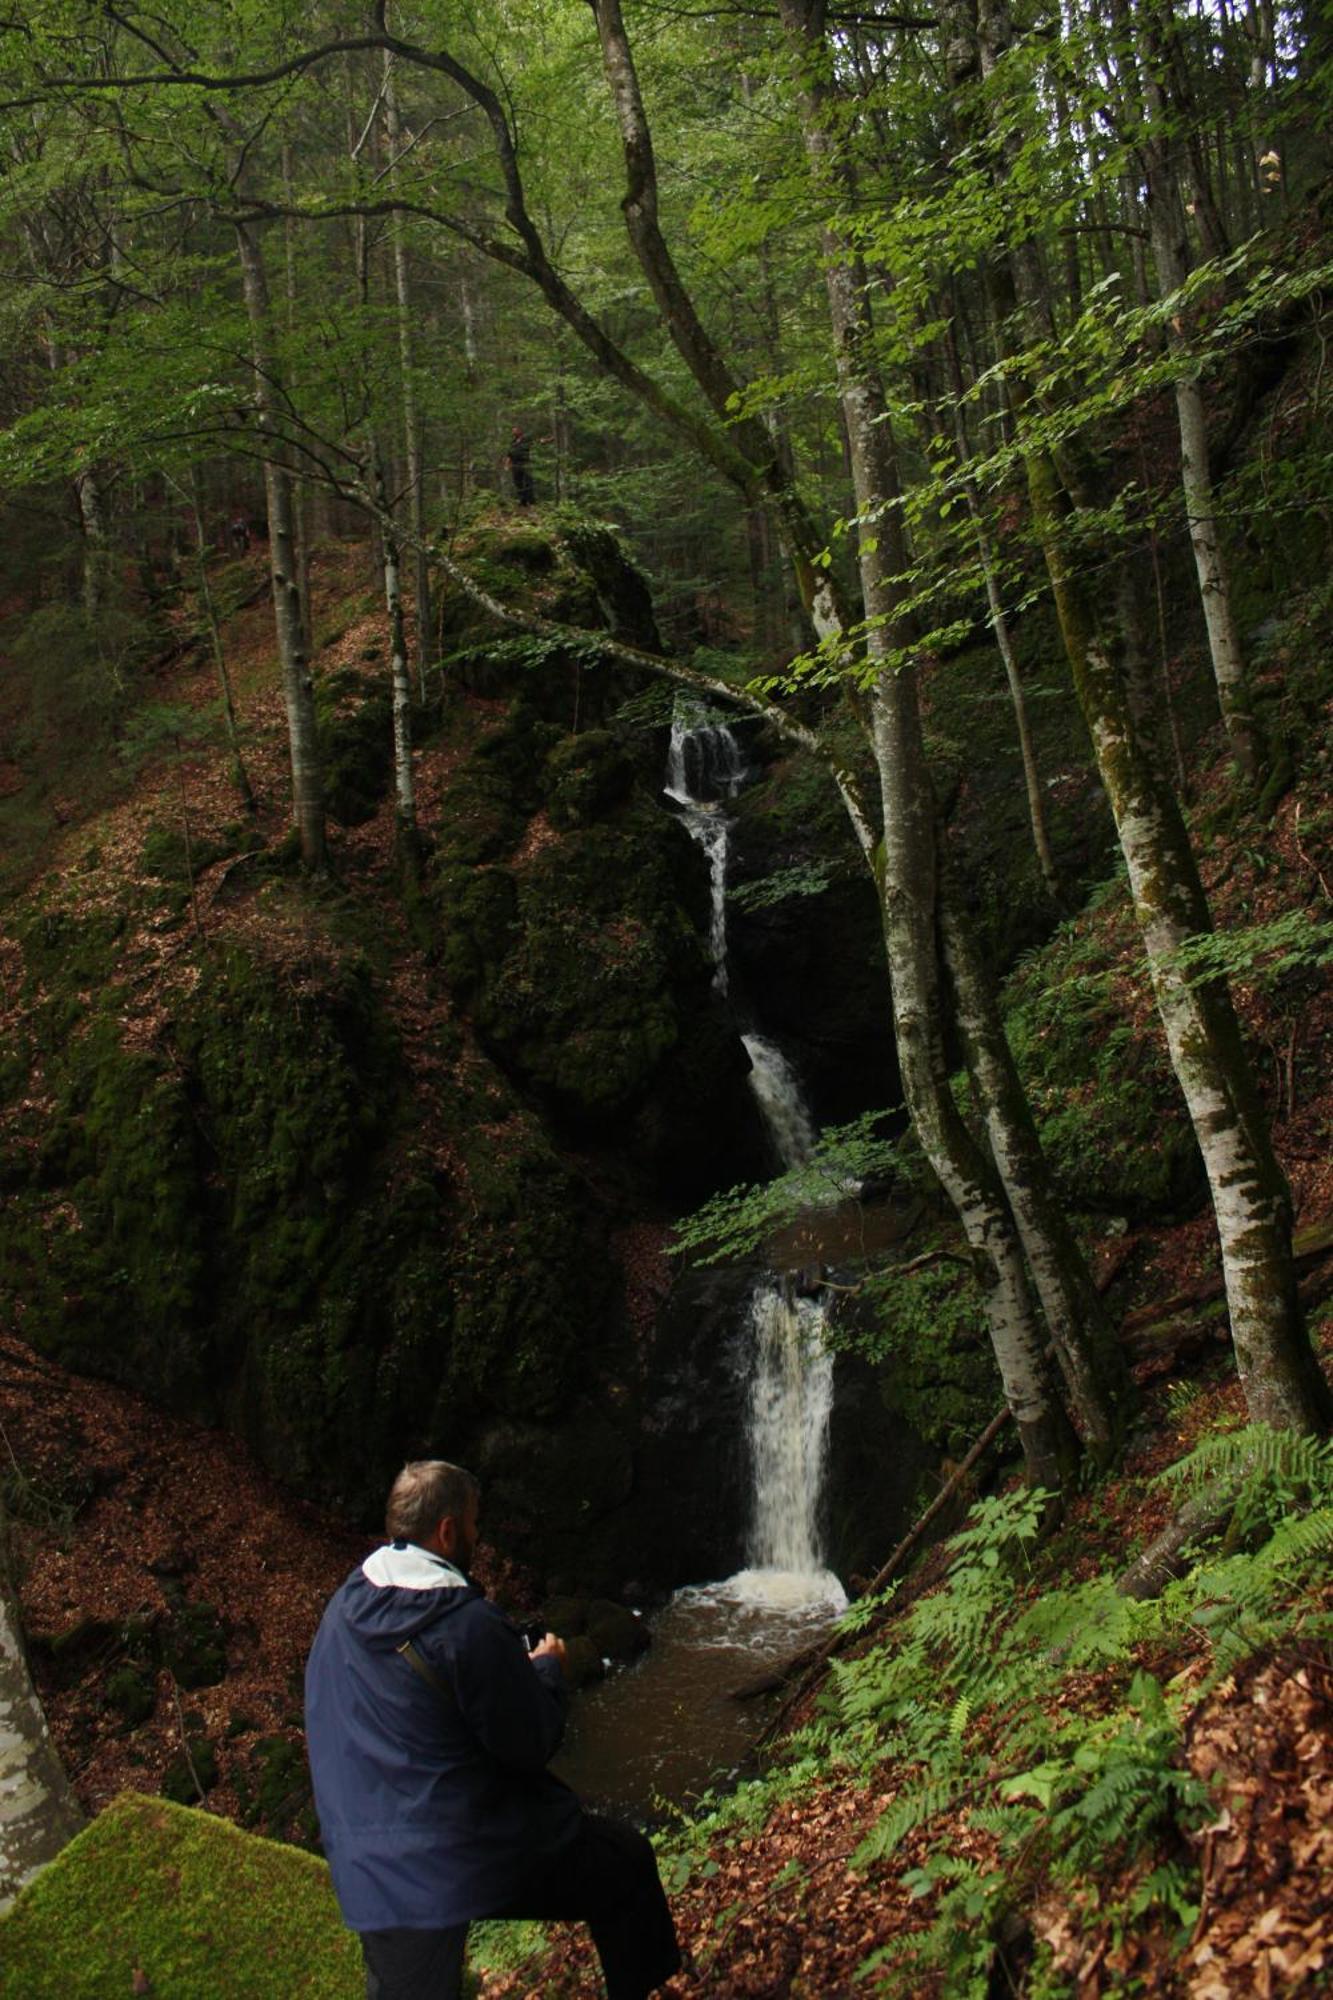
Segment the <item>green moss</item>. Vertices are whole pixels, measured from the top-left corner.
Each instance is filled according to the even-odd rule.
[[[1118,945],[1130,941],[1131,914],[1122,888],[1110,908],[1102,898],[1095,920],[1065,925],[1011,977],[1006,989],[1006,1028],[1027,1087],[1042,1144],[1062,1189],[1074,1204],[1138,1214],[1187,1201],[1198,1184],[1201,1169],[1192,1130],[1178,1092],[1155,1015],[1140,1024],[1128,1016],[1118,976],[1111,968]]]
[[[562,831],[588,824],[623,803],[628,796],[636,774],[635,762],[622,738],[608,730],[594,730],[564,739],[552,749],[546,765],[547,803],[551,824]]]
[[[133,1729],[150,1716],[156,1708],[156,1690],[149,1676],[133,1666],[126,1665],[117,1669],[106,1681],[104,1692],[108,1705],[114,1709],[126,1729]]]
[[[188,842],[179,820],[170,823],[153,825],[148,830],[141,849],[140,863],[146,873],[173,884],[183,884],[232,851],[228,843],[195,839]]]
[[[124,1047],[115,997],[100,1000],[92,1017],[48,1070],[55,1096],[29,1183],[0,1214],[0,1259],[25,1297],[29,1338],[70,1362],[130,1380],[152,1380],[188,1400],[210,1365],[211,1356],[194,1338],[205,1271],[205,1252],[196,1194],[196,1133],[181,1080],[160,1057]]]
[[[376,687],[351,670],[345,670],[329,676],[318,684],[316,706],[325,801],[329,814],[342,825],[358,825],[372,817],[386,793],[392,776],[394,751],[391,693],[387,687]]]
[[[204,1738],[191,1738],[187,1748],[170,1761],[163,1775],[161,1790],[163,1797],[182,1805],[192,1805],[201,1793],[205,1794],[216,1786],[219,1776],[216,1753],[212,1745]]]
[[[216,1685],[224,1678],[227,1666],[225,1621],[213,1605],[199,1601],[180,1605],[175,1611],[163,1635],[163,1657],[180,1687],[187,1689]]]
[[[490,962],[476,1006],[478,1026],[509,1067],[574,1113],[604,1119],[618,1116],[640,1099],[681,1036],[681,995],[707,977],[699,937],[676,898],[669,825],[640,809],[616,822],[574,831],[532,858],[519,880],[512,949],[497,963]]]
[[[140,1987],[171,2000],[217,2000],[221,1992],[265,2000],[357,2000],[365,1982],[354,1937],[342,1928],[325,1865],[308,1854],[248,1835],[210,1814],[135,1795],[125,1795],[94,1820],[24,1893],[0,1923],[0,1995],[5,2000],[72,2000],[72,1996],[128,1995]]]

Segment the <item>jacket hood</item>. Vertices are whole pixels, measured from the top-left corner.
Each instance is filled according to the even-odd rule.
[[[398,1542],[378,1548],[348,1579],[343,1589],[343,1607],[348,1626],[366,1645],[394,1649],[429,1625],[485,1594],[445,1559],[412,1544]]]

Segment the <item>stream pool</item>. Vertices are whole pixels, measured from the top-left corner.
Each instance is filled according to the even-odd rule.
[[[774,1695],[736,1701],[732,1692],[826,1635],[847,1601],[839,1581],[826,1570],[803,1573],[748,1569],[724,1581],[682,1588],[652,1620],[652,1645],[639,1661],[580,1693],[572,1703],[566,1740],[551,1769],[577,1790],[588,1805],[612,1807],[644,1823],[661,1819],[671,1806],[687,1805],[709,1788],[730,1783],[776,1704]]]

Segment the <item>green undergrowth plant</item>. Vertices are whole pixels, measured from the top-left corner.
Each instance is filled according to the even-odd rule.
[[[1114,1932],[1148,1920],[1183,1943],[1196,1917],[1201,1887],[1189,1836],[1216,1807],[1186,1754],[1192,1719],[1228,1676],[1298,1640],[1304,1650],[1333,1639],[1333,1618],[1322,1598],[1333,1534],[1333,1444],[1253,1427],[1208,1436],[1159,1480],[1178,1498],[1216,1489],[1229,1497],[1229,1522],[1157,1601],[1139,1603],[1119,1591],[1116,1562],[1071,1582],[1062,1572],[1071,1534],[1043,1543],[1047,1494],[1024,1488],[981,1499],[952,1543],[947,1581],[894,1619],[891,1593],[853,1605],[844,1622],[849,1640],[876,1626],[876,1640],[856,1656],[835,1659],[811,1720],[785,1744],[780,1764],[715,1808],[674,1842],[667,1869],[683,1881],[718,1841],[760,1828],[776,1804],[813,1782],[873,1780],[889,1800],[852,1859],[858,1869],[896,1875],[921,1920],[867,1957],[858,1972],[866,1991],[974,1996],[1010,1989],[1051,2000],[1072,1991],[1040,1956],[1021,1968],[1005,1963],[1003,1939],[1023,1932],[1022,1914],[1040,1892],[1054,1887],[1076,1905],[1086,1896]]]
[[[882,1127],[896,1112],[870,1111],[848,1124],[823,1128],[807,1161],[770,1181],[739,1186],[716,1194],[674,1225],[672,1251],[702,1265],[755,1255],[775,1231],[789,1225],[808,1210],[858,1196],[867,1180],[885,1178],[901,1159],[897,1142],[883,1135]]]

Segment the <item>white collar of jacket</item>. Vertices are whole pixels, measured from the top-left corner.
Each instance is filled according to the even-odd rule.
[[[362,1572],[372,1585],[420,1591],[469,1587],[467,1577],[444,1558],[433,1554],[409,1542],[402,1546],[387,1544],[374,1551],[363,1563]]]

